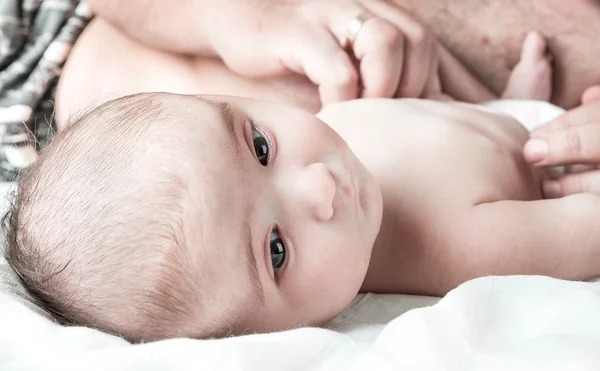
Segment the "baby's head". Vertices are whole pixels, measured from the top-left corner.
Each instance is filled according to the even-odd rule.
[[[367,271],[372,247],[381,223],[381,194],[371,175],[334,131],[309,113],[269,103],[239,98],[186,96],[154,93],[126,97],[107,103],[81,117],[56,137],[21,181],[13,209],[6,219],[8,261],[40,304],[65,323],[90,326],[138,341],[184,336],[205,337],[285,329],[303,325],[320,325],[340,313],[357,293]]]

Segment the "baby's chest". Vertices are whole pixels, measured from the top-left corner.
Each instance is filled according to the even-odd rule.
[[[453,205],[467,206],[488,201],[507,199],[538,199],[541,195],[539,184],[540,176],[524,161],[522,150],[529,133],[514,119],[483,110],[474,105],[416,100],[360,100],[332,107],[326,113],[332,125],[348,143],[358,157],[374,175],[381,185],[384,197],[410,203],[407,199],[412,199],[435,208]]]
[[[541,198],[540,184],[541,174],[527,164],[522,155],[522,150],[526,137],[519,131],[487,131],[467,126],[454,125],[437,128],[439,130],[415,130],[411,132],[397,133],[392,132],[383,140],[378,152],[370,152],[366,154],[364,160],[380,183],[385,198],[401,203],[409,203],[413,200],[423,207],[428,207],[434,210],[441,209],[469,207],[478,203],[502,200],[528,200]]]

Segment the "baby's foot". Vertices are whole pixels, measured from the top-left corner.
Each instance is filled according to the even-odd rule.
[[[530,32],[527,35],[523,44],[519,63],[514,68],[512,71],[502,97],[504,99],[519,99],[549,101],[552,93],[552,77],[551,56],[547,53],[545,40],[538,32]]]

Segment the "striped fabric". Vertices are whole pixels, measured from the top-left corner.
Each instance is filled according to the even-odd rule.
[[[20,171],[25,169],[35,161],[38,152],[47,142],[54,132],[53,112],[53,98],[56,85],[64,63],[75,41],[92,17],[87,4],[74,0],[0,0],[0,181],[13,181]]]

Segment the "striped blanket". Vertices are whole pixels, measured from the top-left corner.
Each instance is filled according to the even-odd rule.
[[[0,0],[0,181],[13,181],[21,170],[25,169],[35,161],[38,152],[47,142],[54,132],[53,107],[54,91],[64,63],[75,41],[92,17],[87,4],[74,0]]]

